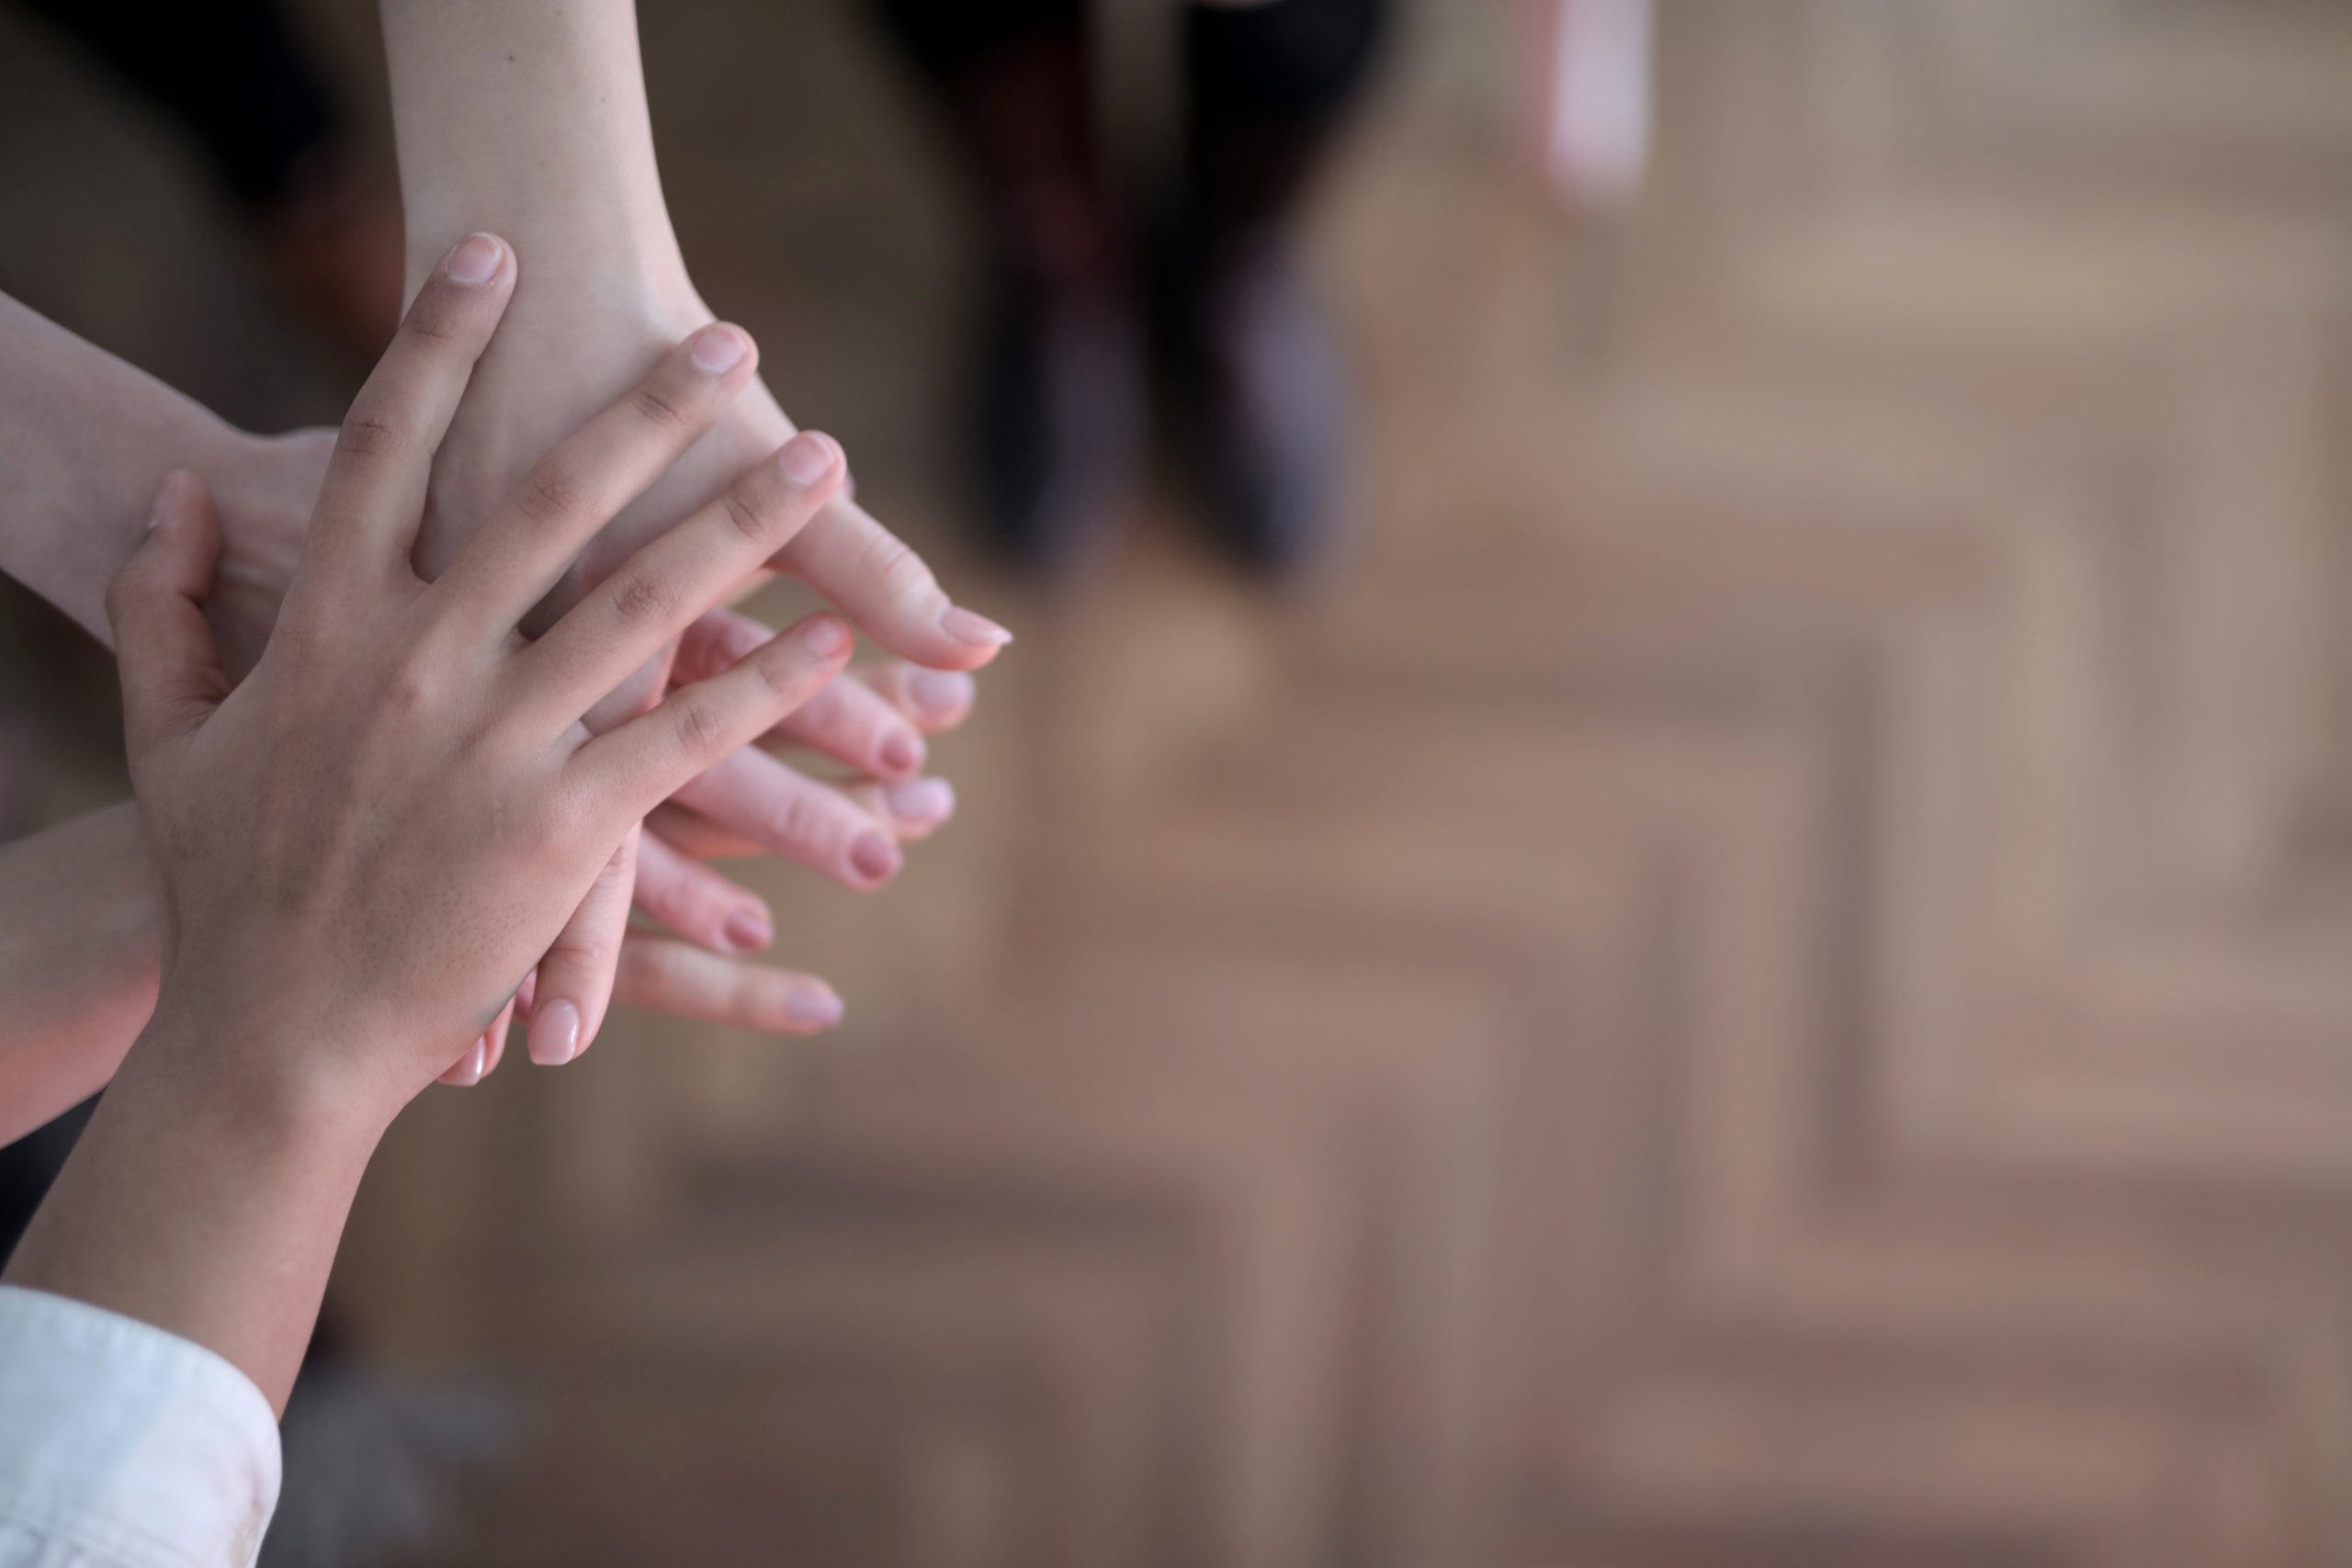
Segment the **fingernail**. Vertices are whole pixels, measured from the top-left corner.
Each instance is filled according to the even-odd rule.
[[[851,635],[845,624],[832,615],[820,615],[811,620],[802,630],[800,636],[806,649],[818,659],[831,659],[845,653],[851,646]]]
[[[569,1062],[577,1052],[582,1019],[577,1005],[566,998],[550,1002],[535,1012],[526,1039],[529,1058],[537,1065],[560,1066]]]
[[[1012,641],[1012,634],[1002,626],[969,610],[950,604],[940,615],[937,623],[941,630],[953,639],[970,647],[990,649],[1001,647]]]
[[[843,1004],[838,997],[830,992],[808,989],[796,989],[787,996],[784,1010],[787,1021],[797,1025],[814,1028],[831,1027],[839,1023],[844,1015]]]
[[[952,784],[944,778],[925,778],[894,785],[886,794],[885,798],[892,815],[899,819],[919,824],[932,824],[946,820],[955,811],[956,798]]]
[[[810,486],[823,479],[835,465],[839,449],[831,438],[819,433],[803,431],[784,446],[778,458],[784,474],[797,485]]]
[[[445,271],[453,281],[467,285],[476,285],[488,281],[497,273],[504,251],[499,242],[484,234],[476,233],[462,239],[450,252],[445,262]]]
[[[458,1071],[451,1082],[455,1087],[470,1087],[479,1083],[487,1072],[487,1038],[477,1038],[464,1059]]]
[[[865,880],[877,882],[894,874],[903,863],[903,857],[897,845],[879,831],[867,831],[860,835],[852,846],[849,856],[853,868]]]
[[[926,748],[920,738],[910,731],[894,730],[884,738],[878,749],[880,760],[886,771],[896,773],[909,773],[919,767],[925,756]]]
[[[719,376],[731,369],[742,360],[748,349],[748,338],[741,331],[723,323],[714,323],[695,333],[689,343],[689,359],[696,368],[709,376]]]
[[[739,909],[726,920],[722,935],[734,951],[741,953],[766,949],[774,940],[773,927],[765,917],[752,909]]]
[[[175,468],[167,475],[159,488],[147,524],[147,529],[152,530],[158,526],[175,504],[180,492],[189,479],[187,470]]]
[[[927,713],[941,714],[957,712],[972,704],[976,694],[976,682],[968,673],[919,669],[910,676],[907,684],[910,697],[918,707]]]

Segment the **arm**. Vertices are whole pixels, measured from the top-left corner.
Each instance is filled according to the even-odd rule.
[[[102,602],[107,583],[138,544],[154,491],[174,468],[187,468],[219,482],[243,462],[245,437],[203,407],[11,299],[0,295],[0,360],[9,370],[0,380],[0,471],[10,475],[7,511],[0,528],[0,570],[24,582],[103,641],[108,638]]]
[[[23,582],[110,647],[102,600],[107,583],[139,542],[155,491],[169,471],[183,468],[202,477],[216,497],[225,536],[219,591],[209,609],[233,674],[256,660],[296,559],[332,436],[314,431],[271,438],[251,436],[146,374],[0,294],[0,472],[6,490],[0,509],[0,571]]]
[[[0,1145],[18,1138],[106,1086],[153,1008],[160,957],[160,912],[153,871],[134,807],[127,804],[88,814],[61,827],[0,846],[0,996],[8,999],[0,1015]]]

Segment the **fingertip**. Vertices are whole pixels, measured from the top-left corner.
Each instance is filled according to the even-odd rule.
[[[804,489],[814,489],[843,468],[846,459],[837,441],[820,432],[803,430],[787,442],[777,453],[778,467],[787,480]]]
[[[747,373],[756,364],[757,347],[755,340],[741,327],[727,322],[713,322],[698,330],[686,340],[687,359],[696,371],[717,379],[740,371]]]
[[[845,621],[839,616],[829,613],[820,613],[810,616],[800,624],[797,634],[803,647],[809,655],[820,660],[846,659],[854,646],[854,636]]]
[[[582,1045],[582,1015],[577,1004],[567,998],[558,998],[535,1010],[526,1037],[526,1050],[532,1063],[542,1066],[560,1066],[575,1058]]]
[[[813,1032],[839,1026],[845,1014],[844,1005],[839,996],[822,983],[808,982],[794,986],[785,998],[783,1012],[786,1026],[800,1031]]]
[[[446,255],[442,267],[443,274],[453,282],[467,287],[477,287],[494,281],[507,263],[512,250],[497,236],[484,232],[474,232],[459,240]]]

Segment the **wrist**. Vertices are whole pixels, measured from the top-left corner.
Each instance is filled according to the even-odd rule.
[[[350,1050],[346,1043],[325,1039],[329,1025],[302,1019],[292,1006],[282,1011],[228,1008],[176,987],[166,975],[153,1016],[124,1061],[116,1085],[173,1105],[240,1149],[257,1154],[365,1159],[409,1097],[396,1092],[373,1068],[380,1054]]]

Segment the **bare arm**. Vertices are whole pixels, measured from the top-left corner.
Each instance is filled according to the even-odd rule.
[[[9,476],[5,504],[0,506],[0,570],[47,599],[103,641],[109,641],[102,603],[107,582],[139,542],[154,492],[173,468],[187,468],[215,479],[236,464],[243,435],[189,398],[57,326],[12,299],[0,298],[0,472]]]

